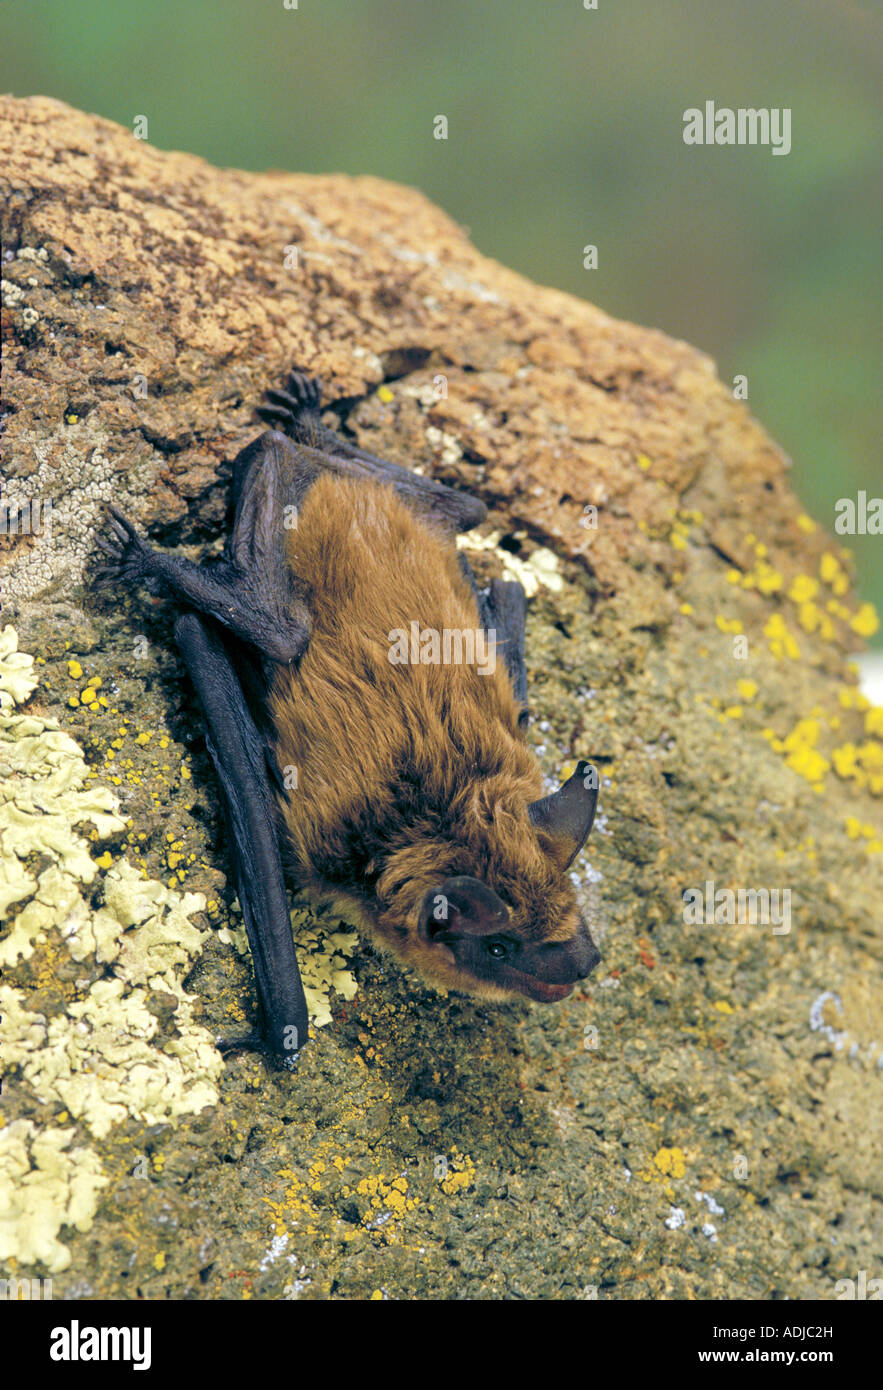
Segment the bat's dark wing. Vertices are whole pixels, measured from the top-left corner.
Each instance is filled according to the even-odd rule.
[[[129,581],[156,578],[186,606],[175,625],[175,636],[201,705],[207,744],[218,778],[236,884],[254,963],[261,1014],[261,1036],[232,1040],[225,1046],[262,1044],[278,1060],[287,1062],[308,1038],[308,1013],[294,948],[278,839],[273,779],[279,776],[264,727],[263,705],[266,667],[299,658],[309,641],[309,617],[305,598],[285,560],[285,537],[316,471],[292,457],[292,447],[282,435],[264,435],[240,455],[234,469],[236,516],[223,561],[202,566],[156,551],[141,539],[130,522],[113,509],[99,545],[111,559],[98,578]]]
[[[352,477],[362,477],[392,484],[403,500],[418,512],[432,515],[456,532],[469,530],[486,519],[487,509],[481,500],[367,452],[325,426],[320,417],[321,386],[317,380],[299,372],[290,374],[286,391],[268,391],[267,398],[269,404],[257,407],[259,416],[285,433],[300,449],[301,456],[314,467]]]
[[[525,656],[526,593],[519,581],[491,580],[489,591],[485,594],[479,589],[467,558],[460,552],[460,563],[464,573],[472,588],[476,599],[483,628],[496,632],[497,647],[501,650],[512,684],[516,700],[519,706],[519,727],[526,728],[529,718]]]
[[[267,762],[267,745],[254,720],[244,694],[241,662],[236,664],[231,647],[213,621],[190,611],[182,613],[175,623],[175,637],[201,704],[207,744],[218,778],[239,897],[251,951],[261,1012],[261,1036],[264,1046],[278,1059],[291,1058],[308,1038],[308,1013],[294,947],[276,826],[276,811]]]
[[[315,468],[300,458],[283,435],[272,433],[263,435],[240,454],[234,466],[236,515],[223,560],[202,565],[156,551],[141,539],[132,523],[114,508],[108,506],[110,521],[98,543],[112,561],[97,577],[134,582],[154,578],[182,602],[216,620],[241,640],[254,646],[266,658],[283,664],[297,659],[305,649],[309,635],[309,616],[303,587],[299,586],[285,560],[287,532],[296,524],[297,509],[316,475]]]

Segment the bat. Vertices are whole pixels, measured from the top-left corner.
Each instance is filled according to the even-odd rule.
[[[233,523],[220,558],[200,565],[156,550],[111,505],[98,544],[108,558],[97,577],[102,583],[157,581],[180,606],[174,637],[198,697],[225,818],[228,846],[254,966],[260,1013],[259,1032],[225,1046],[255,1046],[288,1065],[308,1038],[308,1018],[287,905],[286,876],[354,921],[380,946],[435,984],[498,1000],[520,994],[547,1004],[565,998],[600,960],[566,873],[591,830],[598,793],[597,772],[584,761],[554,794],[544,795],[541,769],[526,741],[525,592],[518,582],[494,580],[483,593],[455,539],[487,517],[481,500],[368,453],[322,423],[320,383],[295,370],[282,390],[271,390],[257,413],[270,427],[235,457],[232,479]]]

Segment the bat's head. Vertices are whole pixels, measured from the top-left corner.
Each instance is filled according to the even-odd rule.
[[[520,993],[543,1003],[564,999],[601,959],[577,907],[574,891],[566,872],[591,830],[598,791],[597,772],[582,762],[555,794],[527,803],[499,782],[472,799],[468,842],[446,853],[437,845],[438,860],[446,866],[433,878],[427,856],[423,860],[424,871],[400,886],[399,909],[410,896],[406,955],[428,978],[493,999]]]

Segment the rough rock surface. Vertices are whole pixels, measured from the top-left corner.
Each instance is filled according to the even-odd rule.
[[[51,508],[0,541],[4,612],[41,683],[32,692],[9,637],[0,653],[5,728],[6,820],[0,822],[7,1002],[0,1166],[19,1196],[0,1205],[0,1273],[53,1276],[55,1297],[826,1297],[880,1257],[883,1193],[880,1164],[883,715],[860,698],[848,659],[877,620],[851,593],[849,557],[804,514],[787,481],[787,461],[696,350],[527,281],[480,256],[451,221],[414,191],[367,178],[243,174],[150,148],[124,129],[44,99],[0,101],[0,211],[3,239],[3,501]],[[293,1075],[269,1075],[254,1057],[234,1056],[219,1068],[207,1040],[253,1010],[249,961],[237,951],[212,781],[185,680],[169,647],[169,607],[146,596],[95,597],[83,583],[101,500],[112,498],[164,543],[194,556],[219,543],[231,457],[255,434],[252,405],[296,363],[325,379],[332,421],[370,448],[481,493],[492,509],[478,563],[534,576],[527,642],[534,740],[551,777],[584,755],[604,772],[600,823],[576,869],[605,959],[584,990],[559,1007],[493,1006],[432,992],[328,925],[338,985],[344,956],[360,984],[352,1001],[338,995]],[[791,917],[764,925],[685,921],[683,893],[787,888]],[[87,787],[112,789],[120,812],[81,824]],[[174,954],[167,922],[186,940]]]

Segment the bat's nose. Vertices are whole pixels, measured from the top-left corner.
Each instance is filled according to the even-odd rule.
[[[589,975],[599,963],[601,959],[601,954],[592,939],[584,922],[581,920],[574,940],[573,949],[573,962],[576,979],[582,979]]]
[[[589,975],[601,959],[600,953],[592,940],[584,923],[581,922],[574,936],[563,942],[544,944],[535,949],[530,961],[531,972],[538,979],[554,985],[573,984]]]
[[[576,978],[581,979],[587,977],[599,963],[601,959],[600,952],[590,939],[586,947],[579,950],[574,963],[575,967]]]

